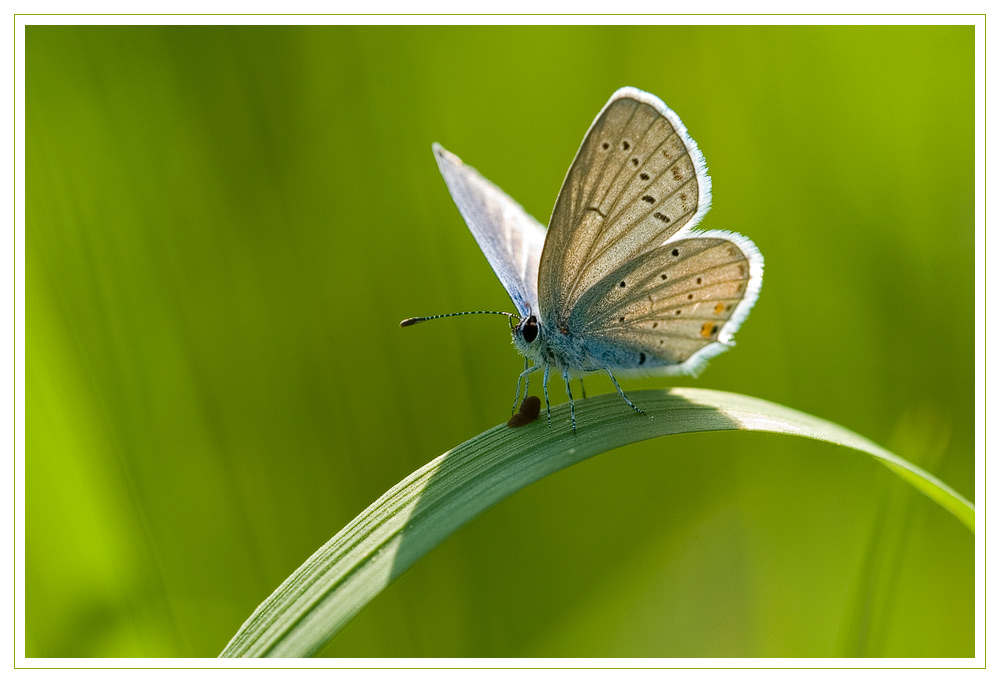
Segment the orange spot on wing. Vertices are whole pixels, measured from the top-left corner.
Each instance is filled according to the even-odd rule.
[[[725,307],[723,303],[720,302],[715,306],[714,311],[716,314],[720,314],[724,311]]]
[[[708,338],[717,332],[718,328],[718,325],[710,321],[705,323],[704,323],[701,329],[701,336]]]

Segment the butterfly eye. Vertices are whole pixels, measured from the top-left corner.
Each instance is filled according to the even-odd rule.
[[[525,322],[522,328],[521,333],[525,341],[529,343],[533,342],[537,338],[538,332],[538,327],[535,316],[530,316]]]

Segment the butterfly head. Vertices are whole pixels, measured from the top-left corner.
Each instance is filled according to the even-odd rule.
[[[545,356],[543,350],[545,346],[545,331],[541,323],[536,315],[532,314],[520,319],[516,326],[512,330],[513,343],[521,354],[538,362]]]
[[[539,327],[536,315],[530,315],[522,319],[514,328],[514,335],[516,339],[530,345],[537,339],[539,332]]]

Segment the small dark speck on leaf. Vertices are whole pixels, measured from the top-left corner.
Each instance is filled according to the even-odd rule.
[[[540,413],[540,399],[536,396],[528,396],[523,401],[518,412],[516,413],[508,420],[507,425],[513,428],[524,426],[533,422],[537,419]]]

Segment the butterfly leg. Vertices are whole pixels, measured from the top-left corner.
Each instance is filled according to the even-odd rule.
[[[520,397],[521,379],[523,376],[523,371],[517,378],[514,401],[512,407],[511,415],[513,416],[517,409],[518,403]],[[524,371],[526,372],[528,368],[528,360],[525,356],[524,361]]]
[[[524,378],[525,389],[524,396],[526,399],[528,395],[528,375],[533,372],[539,369],[539,365],[528,367],[528,360],[525,358],[524,366],[525,368],[523,372],[518,376],[517,381],[514,403],[512,410],[512,415],[516,412],[520,395],[521,378]]]
[[[645,414],[645,412],[634,404],[625,394],[619,385],[616,379],[609,369],[606,369],[607,372],[622,399],[636,412],[640,414]]]
[[[571,420],[573,433],[576,434],[575,406],[571,390],[571,385],[568,373],[568,369],[564,369],[562,374],[564,379],[566,389],[569,400],[571,412]]]
[[[586,394],[584,382],[583,378],[581,376],[580,382],[582,399],[586,400]]]
[[[547,418],[548,426],[551,427],[551,415],[550,404],[547,385],[549,376],[550,366],[546,363],[543,378],[543,391],[546,404]]]

